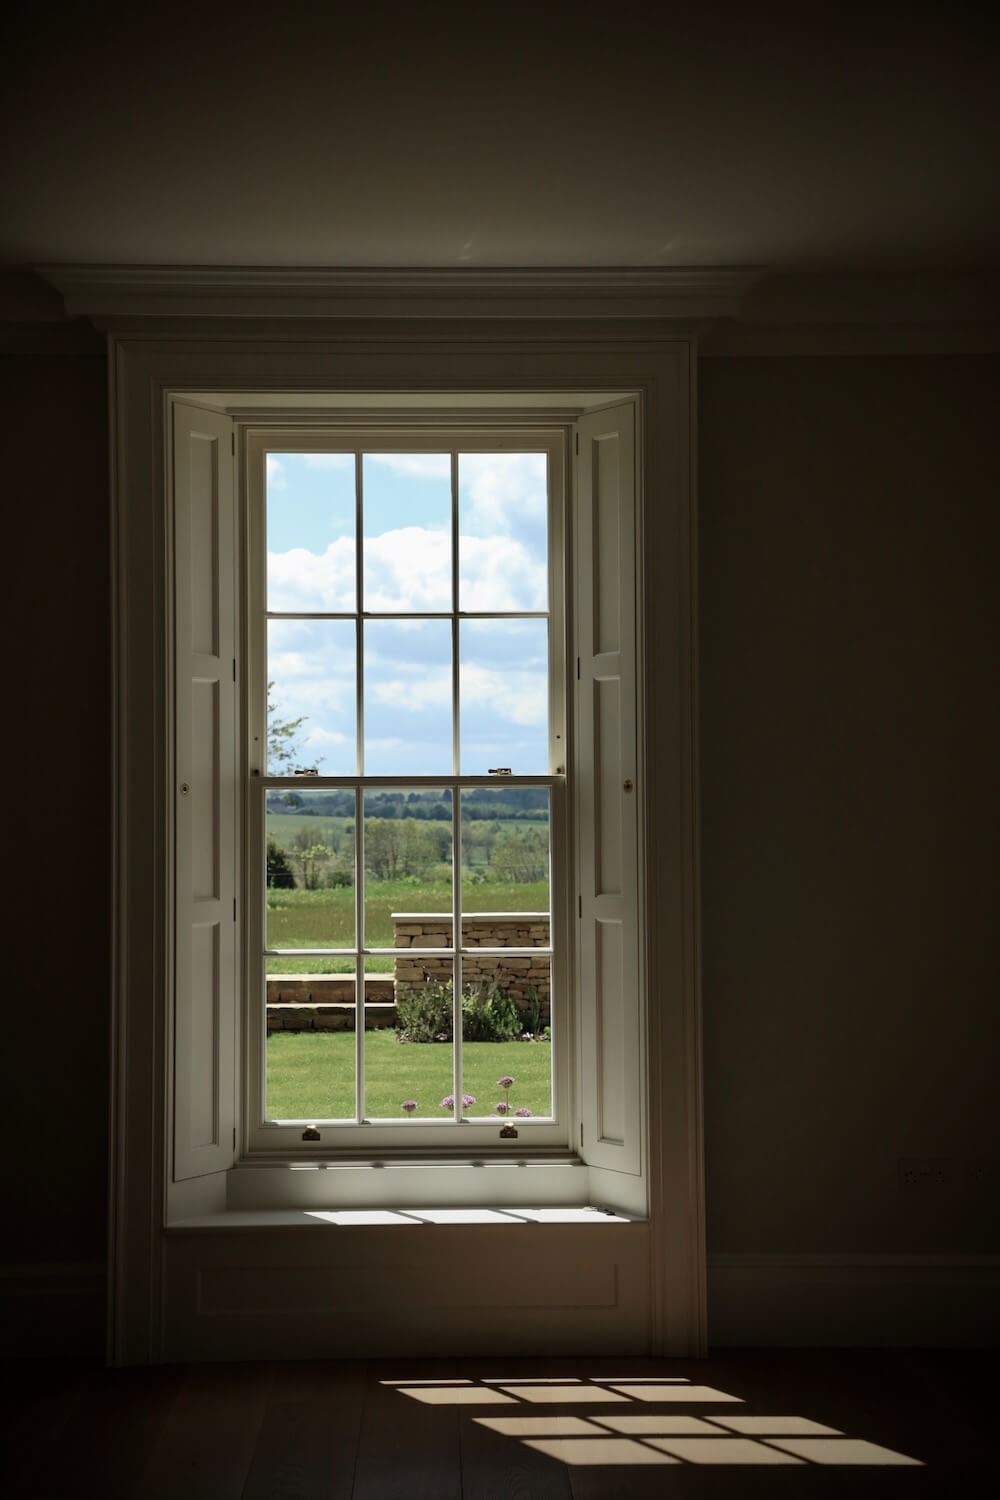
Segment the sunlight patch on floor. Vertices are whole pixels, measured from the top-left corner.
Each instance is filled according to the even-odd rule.
[[[548,1439],[528,1440],[527,1446],[570,1465],[644,1465],[677,1463],[677,1459],[629,1439],[608,1437],[603,1439],[586,1438]]]
[[[833,1438],[809,1438],[769,1439],[769,1446],[794,1454],[818,1464],[829,1465],[872,1465],[923,1466],[920,1461],[865,1440],[843,1437]]]
[[[629,1399],[651,1402],[669,1401],[676,1402],[702,1402],[706,1403],[721,1402],[742,1402],[742,1398],[725,1393],[703,1385],[678,1386],[671,1384],[660,1385],[654,1384],[630,1384],[619,1384],[613,1388]]]
[[[750,1436],[842,1436],[839,1430],[808,1419],[794,1416],[742,1416],[730,1417],[715,1415],[712,1419],[713,1423],[739,1434]]]
[[[618,1378],[541,1377],[381,1381],[384,1385],[425,1404],[463,1406],[505,1405],[516,1410],[503,1416],[471,1418],[480,1426],[571,1466],[614,1466],[676,1464],[703,1466],[924,1466],[921,1461],[863,1439],[853,1438],[810,1418],[792,1415],[729,1415],[675,1411],[678,1404],[744,1403],[742,1398],[710,1386],[693,1384],[683,1379],[639,1376]],[[603,1412],[596,1407],[636,1405],[659,1404],[675,1409],[662,1411]],[[585,1404],[591,1408],[585,1417],[563,1411],[527,1413],[531,1406],[571,1407]]]
[[[542,1385],[536,1386],[512,1384],[503,1388],[511,1395],[528,1402],[537,1403],[594,1402],[603,1403],[624,1402],[628,1397],[605,1389],[582,1384],[576,1386],[566,1385]]]
[[[641,1414],[643,1415],[601,1416],[599,1420],[603,1426],[626,1435],[639,1436],[705,1435],[718,1437],[720,1433],[717,1427],[700,1417],[687,1415],[681,1416],[669,1414]]]

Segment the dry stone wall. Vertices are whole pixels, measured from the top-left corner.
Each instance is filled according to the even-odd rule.
[[[452,915],[446,913],[392,913],[397,953],[395,964],[396,988],[417,986],[426,979],[448,980],[453,972],[450,957],[430,956],[421,950],[447,947],[451,945]],[[536,992],[541,1003],[543,1024],[550,1020],[550,959],[548,954],[529,955],[489,952],[480,957],[464,954],[462,966],[463,990],[483,980],[495,980],[523,1010],[528,1004],[531,991]],[[550,936],[548,913],[480,913],[463,918],[463,947],[498,949],[549,948]]]
[[[366,1029],[396,1025],[395,1001],[401,990],[416,987],[428,979],[450,980],[453,966],[451,958],[434,956],[422,950],[450,947],[452,918],[448,913],[393,913],[395,959],[393,975],[364,976]],[[353,1031],[355,1024],[355,980],[353,974],[270,975],[267,979],[267,1030]],[[488,952],[480,956],[463,955],[463,990],[483,980],[494,980],[525,1010],[532,990],[536,992],[541,1003],[541,1024],[550,1023],[550,955]],[[465,948],[514,949],[549,948],[549,918],[547,913],[485,913],[463,918]]]

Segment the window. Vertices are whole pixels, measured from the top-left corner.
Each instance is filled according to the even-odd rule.
[[[404,1145],[432,1150],[567,1144],[571,1103],[567,1013],[570,974],[564,506],[565,433],[558,429],[515,430],[509,424],[485,429],[246,429],[247,554],[245,862],[259,883],[247,893],[244,975],[248,1046],[247,1137],[251,1150],[300,1150],[305,1124],[315,1148],[347,1151]]]
[[[451,1201],[587,1202],[600,1195],[634,1212],[645,1207],[638,881],[634,404],[621,401],[563,423],[518,420],[358,423],[352,412],[314,422],[241,420],[178,400],[173,404],[175,710],[177,779],[172,1200],[182,1214],[191,1180],[238,1168],[225,1189],[228,1204],[296,1203],[306,1179],[253,1170],[293,1158],[358,1164],[347,1192],[399,1204],[412,1189],[401,1166],[370,1177],[371,1153],[539,1164],[535,1174],[453,1176],[435,1187]],[[482,885],[484,832],[493,836],[493,873],[520,848],[541,863],[511,883],[523,925],[510,937],[498,927],[506,901]],[[551,1028],[552,1041],[522,1043],[525,1066],[471,1028],[487,1005],[516,1031]],[[417,1025],[435,1003],[452,1044],[387,1044],[386,1009]],[[324,1030],[285,1035],[286,1013],[304,1003]],[[403,864],[421,895],[413,911],[396,880]],[[242,1065],[224,1038],[241,1025]],[[306,1053],[312,1078],[287,1076]]]

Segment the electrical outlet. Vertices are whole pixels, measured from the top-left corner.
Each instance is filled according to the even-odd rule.
[[[951,1160],[947,1158],[900,1158],[897,1162],[899,1186],[904,1189],[926,1189],[946,1187],[951,1184],[953,1177]]]
[[[996,1192],[1000,1187],[1000,1160],[979,1158],[969,1160],[966,1164],[965,1179],[970,1188],[981,1191]]]

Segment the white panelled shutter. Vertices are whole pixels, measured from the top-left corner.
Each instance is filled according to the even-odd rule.
[[[576,640],[579,657],[576,703],[576,760],[579,917],[578,992],[581,1014],[582,1155],[590,1166],[628,1174],[641,1173],[642,1053],[638,950],[638,871],[635,576],[635,408],[631,402],[582,417],[578,424],[574,527]]]
[[[175,890],[174,999],[175,1009],[173,1175],[175,1181],[225,1169],[233,1162],[236,999],[236,858],[238,785],[235,670],[236,572],[233,422],[223,414],[178,403],[173,406],[175,679]]]

